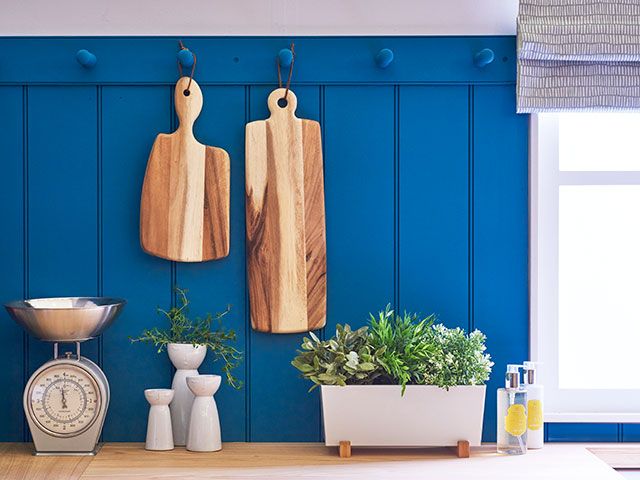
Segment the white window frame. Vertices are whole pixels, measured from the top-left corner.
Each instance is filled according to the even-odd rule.
[[[557,387],[558,371],[558,334],[552,332],[558,328],[558,228],[559,185],[615,184],[619,185],[640,184],[640,172],[573,172],[559,171],[558,117],[553,114],[531,114],[530,119],[530,160],[529,165],[530,203],[530,354],[533,360],[540,362],[540,378],[545,388],[547,400],[545,422],[634,423],[640,422],[640,390],[611,390],[607,389],[561,390]],[[622,410],[630,410],[629,405],[637,407],[637,413]],[[599,405],[608,405],[605,412]],[[548,403],[553,398],[554,407]]]

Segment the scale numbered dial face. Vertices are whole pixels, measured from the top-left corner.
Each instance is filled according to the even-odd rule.
[[[80,434],[91,426],[96,419],[100,408],[100,391],[94,378],[84,368],[66,363],[61,363],[47,368],[41,372],[31,381],[29,389],[29,402],[31,415],[41,429],[55,436],[68,437]]]

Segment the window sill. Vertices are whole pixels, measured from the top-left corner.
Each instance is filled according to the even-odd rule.
[[[545,412],[544,419],[546,423],[640,423],[640,413],[561,413]]]

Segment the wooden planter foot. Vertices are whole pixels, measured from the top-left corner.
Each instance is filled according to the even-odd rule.
[[[350,458],[351,456],[351,442],[349,441],[340,441],[339,444],[339,456],[342,458]]]
[[[458,458],[469,458],[470,454],[470,447],[469,442],[465,440],[462,440],[457,442],[456,453]]]

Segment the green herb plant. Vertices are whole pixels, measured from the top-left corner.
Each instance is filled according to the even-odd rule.
[[[407,384],[424,384],[428,371],[430,360],[436,353],[437,347],[431,340],[430,330],[434,320],[435,316],[431,315],[421,319],[414,313],[405,313],[404,316],[395,315],[389,304],[384,311],[380,311],[377,317],[370,313],[369,342],[373,349],[381,352],[379,360],[384,370],[384,375],[389,383],[401,385],[403,395]]]
[[[353,331],[348,325],[343,326],[338,323],[335,336],[328,340],[322,341],[312,332],[304,339],[298,354],[291,363],[294,367],[300,371],[303,377],[313,382],[310,392],[319,385],[347,385],[370,384],[382,373],[382,369],[379,358],[383,351],[375,351],[369,343],[366,326]]]
[[[493,364],[486,350],[486,336],[477,330],[467,335],[461,328],[448,328],[442,324],[435,324],[436,315],[421,317],[414,313],[396,315],[389,305],[375,316],[370,314],[369,325],[352,331],[349,325],[337,325],[335,337],[322,341],[311,332],[311,338],[304,338],[301,348],[291,364],[313,383],[312,389],[320,385],[399,384],[403,395],[407,385],[432,385],[447,389],[459,385],[483,385],[489,378]]]
[[[175,306],[167,311],[157,307],[157,313],[169,322],[168,328],[164,329],[156,327],[145,329],[139,337],[130,339],[132,343],[140,342],[153,344],[157,349],[158,353],[162,352],[170,343],[182,343],[205,346],[212,353],[214,362],[220,361],[228,384],[234,388],[240,389],[242,385],[241,381],[233,375],[233,370],[241,364],[243,356],[241,352],[230,344],[238,339],[233,329],[226,329],[222,324],[222,318],[230,312],[230,306],[224,311],[213,316],[209,312],[203,319],[198,318],[194,321],[187,316],[189,303],[187,296],[187,291],[176,287],[176,291],[181,306]]]

